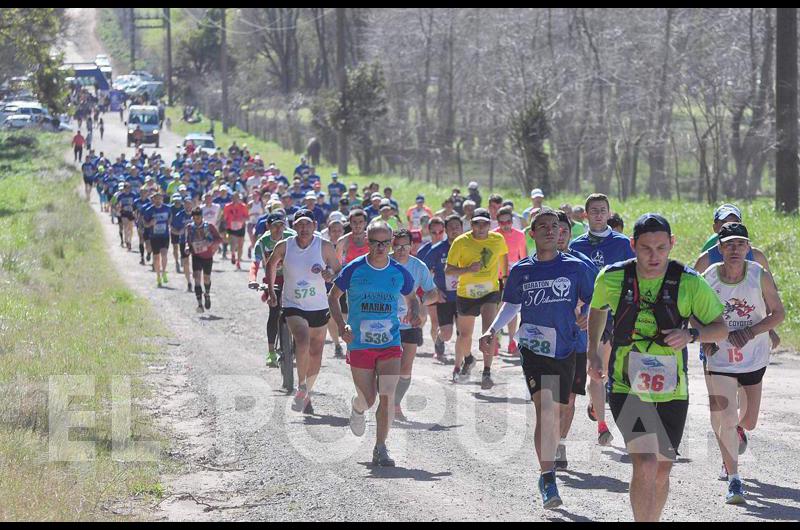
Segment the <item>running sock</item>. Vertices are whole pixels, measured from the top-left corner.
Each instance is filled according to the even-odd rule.
[[[203,292],[202,288],[198,285],[196,283],[194,290],[195,290],[195,294],[199,304],[201,302]]]
[[[550,483],[554,483],[556,479],[555,473],[554,469],[550,471],[543,473],[541,473],[541,477],[543,478],[543,482],[546,484]]]
[[[739,480],[741,483],[741,479],[739,474],[737,473],[728,476],[728,480],[729,484],[734,480]]]
[[[491,369],[487,367],[484,367],[483,371],[483,375],[490,375],[491,373]]]
[[[210,294],[210,288],[211,286],[210,282],[206,284],[204,284],[206,294]]]
[[[396,387],[395,398],[395,406],[400,405],[404,397],[410,386],[411,382],[411,377],[405,378],[400,376],[398,383]]]
[[[598,424],[598,432],[601,432],[609,430],[605,421],[599,421]]]

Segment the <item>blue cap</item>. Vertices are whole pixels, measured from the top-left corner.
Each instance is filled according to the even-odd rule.
[[[728,216],[732,215],[736,216],[739,221],[742,222],[742,215],[740,209],[734,205],[725,203],[727,204],[723,204],[716,209],[714,213],[714,222],[722,221],[725,220]]]
[[[416,202],[424,201],[425,199],[424,195],[421,194],[416,197]]]
[[[266,222],[271,225],[273,223],[278,222],[286,224],[285,223],[285,217],[283,214],[279,213],[271,213],[267,218]]]

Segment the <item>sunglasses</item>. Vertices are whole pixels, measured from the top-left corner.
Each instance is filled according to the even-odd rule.
[[[391,239],[385,240],[368,239],[369,243],[374,245],[378,247],[386,247],[390,245],[392,240]]]
[[[408,250],[411,248],[411,244],[405,244],[401,245],[393,245],[393,249],[396,251],[401,250]]]
[[[439,231],[430,231],[431,235],[436,236],[438,236],[444,234],[445,231],[443,230]]]

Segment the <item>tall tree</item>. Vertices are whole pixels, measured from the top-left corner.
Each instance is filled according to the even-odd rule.
[[[798,214],[798,65],[797,8],[777,8],[776,70],[776,113],[777,136],[776,169],[776,210],[788,213]]]

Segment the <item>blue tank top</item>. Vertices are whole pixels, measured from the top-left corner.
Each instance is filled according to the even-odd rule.
[[[709,266],[716,263],[722,263],[723,259],[722,255],[719,249],[719,245],[716,245],[708,250]],[[746,257],[747,260],[751,261],[755,261],[754,255],[751,248]]]

